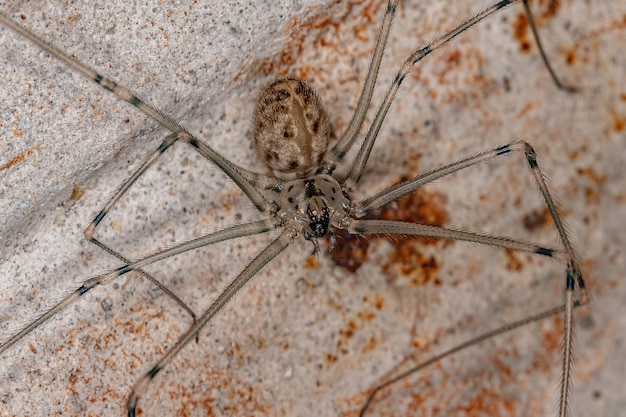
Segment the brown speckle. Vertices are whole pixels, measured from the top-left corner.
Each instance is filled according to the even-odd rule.
[[[73,190],[71,194],[70,199],[72,201],[76,201],[80,199],[84,194],[84,190],[82,188],[79,184],[74,184]]]
[[[550,214],[547,208],[539,210],[534,210],[528,213],[523,216],[523,224],[526,229],[530,231],[543,227],[549,223],[550,218]]]

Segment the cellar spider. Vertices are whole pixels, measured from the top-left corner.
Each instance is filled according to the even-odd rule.
[[[134,270],[141,272],[159,286],[158,281],[140,269],[149,264],[184,251],[223,240],[258,234],[280,227],[283,231],[243,272],[179,340],[135,385],[128,399],[128,414],[133,416],[138,401],[156,375],[160,373],[188,342],[198,338],[199,331],[223,306],[234,293],[297,237],[310,241],[316,253],[323,251],[319,241],[328,236],[331,251],[335,243],[333,228],[344,229],[353,234],[391,234],[429,236],[441,239],[463,240],[560,259],[566,264],[566,300],[563,306],[566,332],[560,410],[561,416],[566,413],[570,380],[573,308],[588,299],[576,256],[538,165],[532,147],[522,140],[495,147],[449,165],[422,174],[364,199],[353,200],[351,196],[360,180],[382,123],[400,85],[416,63],[466,29],[507,5],[518,1],[503,1],[485,9],[462,25],[413,53],[395,78],[364,139],[358,136],[370,101],[384,47],[398,2],[388,2],[378,43],[359,103],[349,126],[327,153],[325,147],[331,127],[326,126],[328,117],[314,104],[311,117],[304,111],[303,118],[313,117],[307,128],[323,136],[313,145],[304,143],[305,153],[280,152],[271,141],[263,140],[257,146],[261,154],[278,174],[274,177],[251,172],[227,160],[175,121],[149,105],[129,91],[44,43],[2,16],[2,23],[38,44],[41,48],[144,112],[172,132],[144,164],[149,165],[177,141],[184,141],[219,167],[241,188],[258,210],[270,218],[232,227],[132,262],[94,237],[97,226],[124,193],[143,172],[143,167],[123,185],[85,231],[85,236],[99,247],[122,260],[123,265],[112,271],[87,280],[71,295],[37,320],[4,342],[0,348],[3,352],[66,306],[96,287]],[[364,215],[432,181],[475,164],[515,152],[525,157],[542,194],[563,244],[562,250],[505,238],[445,228],[380,220],[361,219]],[[315,93],[309,90],[306,84],[294,78],[282,78],[278,84],[271,84],[260,96],[259,101],[271,106],[294,95],[302,97],[310,105],[317,100]],[[264,131],[281,108],[270,110],[262,107],[256,111],[255,126],[257,140],[265,136]],[[363,143],[345,175],[338,176],[335,170],[355,143],[362,139]],[[278,131],[286,138],[294,137],[294,132],[282,126]],[[185,304],[170,292],[169,296],[186,308]],[[572,90],[562,86],[553,75],[558,86],[565,90]],[[302,129],[305,121],[295,123]],[[554,314],[560,308],[545,313]],[[528,18],[532,20],[525,2]]]

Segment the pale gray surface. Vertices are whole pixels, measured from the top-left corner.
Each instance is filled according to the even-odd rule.
[[[360,188],[363,194],[403,175],[522,137],[533,144],[558,196],[587,272],[595,303],[579,312],[576,377],[572,415],[617,416],[624,407],[624,305],[625,133],[626,105],[624,1],[563,1],[555,14],[539,26],[558,73],[582,90],[573,96],[555,90],[534,49],[523,55],[511,31],[522,7],[513,6],[433,55],[405,82]],[[389,246],[373,243],[369,262],[354,275],[347,274],[324,258],[314,270],[304,266],[312,247],[300,243],[262,272],[201,335],[201,344],[188,347],[139,403],[145,415],[293,415],[356,415],[365,393],[402,358],[415,353],[421,359],[492,327],[559,303],[563,267],[523,255],[521,272],[507,271],[507,258],[498,251],[457,243],[444,248],[427,247],[442,265],[439,287],[413,286],[404,278],[391,279],[381,271]],[[256,4],[213,2],[207,4],[175,5],[64,6],[35,11],[30,3],[11,2],[10,12],[36,33],[134,90],[180,120],[226,156],[254,170],[264,170],[251,145],[249,123],[256,89],[273,75],[289,72],[310,77],[327,104],[337,132],[345,128],[365,72],[382,12],[379,2],[348,2],[316,9],[312,0],[286,4],[271,12]],[[0,320],[3,334],[19,329],[87,278],[118,264],[83,240],[82,230],[121,182],[165,135],[155,124],[2,28],[0,174]],[[94,291],[0,357],[0,415],[122,415],[128,390],[189,324],[189,317],[142,279],[127,278],[114,285]],[[424,385],[398,387],[370,415],[553,415],[560,359],[554,319],[468,351],[447,363]],[[230,181],[186,147],[178,146],[130,192],[97,232],[102,239],[132,258],[235,222],[258,217]],[[451,225],[557,244],[550,228],[526,232],[521,218],[542,205],[519,155],[440,182],[432,189],[444,193]],[[161,263],[151,269],[199,312],[268,238],[258,236]],[[408,52],[470,14],[483,3],[405,1],[396,21],[381,82],[385,87]],[[80,184],[86,193],[77,203],[68,200],[74,183]],[[410,340],[420,340],[428,349],[416,350]],[[375,298],[384,300],[383,309],[373,306]]]

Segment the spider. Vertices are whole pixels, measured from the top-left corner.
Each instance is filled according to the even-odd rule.
[[[300,237],[312,243],[315,252],[321,252],[320,240],[328,236],[330,250],[334,247],[334,229],[342,229],[357,235],[390,233],[467,241],[550,257],[560,257],[567,265],[566,329],[571,330],[572,311],[575,306],[588,300],[577,259],[544,180],[531,145],[520,141],[496,147],[443,167],[422,174],[363,199],[352,198],[363,173],[380,128],[398,89],[416,63],[466,29],[515,0],[498,2],[426,46],[415,51],[400,70],[377,112],[373,122],[346,174],[337,174],[337,167],[356,143],[368,109],[392,19],[398,7],[398,1],[388,3],[380,35],[359,103],[349,126],[330,150],[326,150],[330,132],[328,117],[315,92],[304,82],[293,77],[281,78],[269,84],[260,95],[254,123],[256,145],[269,167],[275,171],[275,177],[247,171],[223,157],[177,122],[153,107],[130,91],[50,47],[4,17],[1,21],[87,77],[144,112],[172,132],[96,216],[85,232],[87,239],[124,262],[123,266],[85,281],[70,296],[4,343],[0,350],[4,351],[69,304],[95,288],[131,271],[138,271],[167,292],[167,288],[141,269],[146,265],[176,254],[221,241],[283,229],[282,233],[250,263],[180,339],[135,385],[128,399],[128,415],[134,415],[138,401],[151,382],[177,355],[222,308],[235,293],[262,268],[290,245],[292,240]],[[266,219],[231,227],[132,262],[94,237],[97,227],[122,196],[155,160],[178,141],[186,143],[225,172],[241,189]],[[509,239],[458,230],[393,221],[362,219],[366,214],[432,181],[475,164],[514,152],[524,155],[545,200],[564,247],[559,250]],[[568,352],[571,347],[571,334],[567,332],[561,405],[561,414],[566,413],[570,363]],[[185,304],[172,293],[168,294],[185,308]],[[532,16],[524,2],[530,22]],[[276,136],[283,139],[276,144]]]

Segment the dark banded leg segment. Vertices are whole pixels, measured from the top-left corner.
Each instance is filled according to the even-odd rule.
[[[485,333],[460,344],[413,367],[377,386],[370,393],[362,407],[358,417],[364,417],[367,410],[377,394],[386,388],[395,384],[433,364],[437,363],[459,352],[488,340],[516,329],[558,314],[565,312],[565,305],[547,310],[538,314],[503,326],[494,330]],[[573,308],[581,307],[582,303],[576,301]]]
[[[389,0],[387,4],[384,17],[377,38],[377,43],[371,60],[368,69],[367,75],[363,85],[357,106],[350,122],[346,130],[328,153],[327,158],[322,164],[320,168],[320,172],[330,174],[339,161],[343,160],[345,155],[354,143],[359,133],[368,110],[374,90],[378,73],[394,17],[398,7],[399,0]]]
[[[137,180],[158,158],[161,155],[180,138],[181,134],[177,133],[174,133],[167,136],[158,148],[148,156],[138,169],[132,174],[130,178],[125,181],[105,205],[95,217],[88,227],[84,230],[84,235],[88,240],[92,241],[96,228],[108,213],[115,205],[119,200]]]
[[[581,270],[580,264],[555,201],[551,194],[543,173],[538,163],[536,153],[532,146],[522,140],[508,145],[501,146],[418,176],[364,200],[356,205],[353,214],[358,217],[414,190],[421,186],[444,176],[490,159],[516,151],[524,152],[525,157],[553,221],[563,247],[563,251],[557,251],[537,245],[520,242],[505,238],[477,234],[455,230],[400,222],[373,220],[353,220],[347,228],[350,233],[398,233],[468,241],[521,251],[534,253],[545,256],[563,258],[567,266],[565,283],[563,360],[560,390],[559,417],[565,417],[567,413],[573,363],[574,306],[587,304],[590,299]]]
[[[404,79],[413,69],[416,64],[428,55],[441,47],[465,31],[491,15],[513,3],[519,2],[521,0],[501,0],[478,12],[447,33],[415,51],[407,58],[398,71],[382,102],[378,108],[376,114],[363,143],[353,162],[345,184],[348,190],[352,190],[359,181],[368,160],[375,141],[379,137],[379,132],[388,111]],[[541,57],[557,87],[569,92],[574,92],[575,88],[566,86],[560,82],[549,63],[538,34],[530,8],[527,0],[522,0],[528,21],[531,27],[533,35],[538,45]],[[330,154],[336,159],[340,160],[350,148],[354,142],[345,145],[345,149],[331,149]]]
[[[408,222],[389,220],[353,220],[348,224],[347,231],[351,234],[357,235],[372,234],[391,234],[416,236],[470,242],[507,249],[520,252],[532,253],[550,257],[556,257],[561,253],[557,250],[505,237],[495,236],[429,225],[425,225]]]
[[[559,410],[559,417],[567,417],[569,409],[569,397],[571,389],[574,358],[573,346],[574,342],[574,310],[577,303],[586,304],[591,300],[584,281],[578,257],[575,252],[568,233],[559,213],[557,205],[551,194],[543,173],[539,166],[535,151],[530,145],[526,144],[525,154],[532,173],[540,189],[568,258],[565,284],[564,319],[563,358],[560,389]]]
[[[88,292],[99,285],[104,285],[129,272],[139,270],[149,264],[195,249],[219,242],[246,236],[252,236],[267,232],[275,228],[275,224],[270,220],[263,220],[232,227],[198,238],[189,241],[160,252],[148,256],[108,272],[86,280],[75,290],[69,295],[34,321],[9,338],[5,343],[0,346],[0,355],[31,332]],[[196,321],[192,329],[199,323]]]
[[[128,417],[135,417],[137,405],[140,398],[147,390],[150,384],[158,373],[170,363],[176,356],[195,336],[230,300],[242,287],[266,265],[286,248],[297,234],[288,228],[283,231],[281,235],[256,256],[252,261],[226,288],[213,302],[210,307],[206,310],[198,320],[178,341],[154,366],[135,383],[127,401]]]
[[[196,315],[190,307],[179,297],[175,293],[162,283],[150,274],[138,267],[135,271],[141,274],[145,278],[155,285],[174,301],[190,315],[194,324],[197,318]],[[107,253],[108,253],[127,265],[132,262],[119,253],[115,251],[107,245],[94,238],[88,240]],[[196,338],[196,342],[198,342],[198,338]]]
[[[198,143],[203,146],[194,146],[202,149],[201,154],[215,164],[239,186],[261,213],[268,211],[268,205],[260,190],[264,187],[276,186],[276,179],[251,172],[231,162],[216,151],[191,134],[183,125],[131,91],[110,78],[105,77],[86,65],[74,59],[55,47],[40,39],[29,31],[19,25],[0,12],[0,22],[14,31],[28,39],[40,48],[65,64],[74,71],[97,84],[118,98],[130,104],[176,135],[179,140],[183,135],[190,144]],[[252,182],[261,185],[256,187]],[[102,219],[96,216],[97,221]]]

